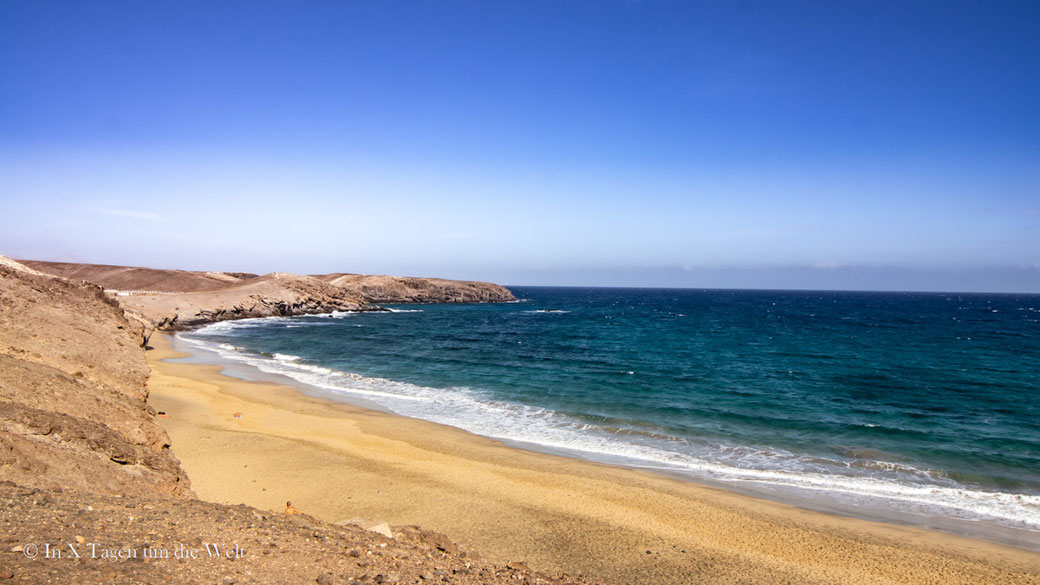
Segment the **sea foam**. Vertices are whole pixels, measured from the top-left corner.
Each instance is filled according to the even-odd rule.
[[[482,436],[568,453],[575,456],[636,467],[686,474],[723,483],[780,488],[798,493],[824,493],[836,499],[850,501],[857,505],[878,505],[920,514],[935,514],[967,520],[986,520],[1014,528],[1040,531],[1040,495],[1006,493],[968,488],[945,478],[940,471],[865,459],[851,461],[798,455],[779,449],[766,449],[706,441],[691,441],[684,438],[627,428],[608,428],[540,407],[494,399],[489,393],[470,387],[433,388],[382,378],[368,377],[309,363],[300,356],[278,353],[267,356],[217,340],[237,328],[259,327],[286,322],[302,324],[299,318],[271,317],[213,324],[191,333],[178,334],[178,338],[235,362],[250,365],[263,372],[281,375],[345,398],[354,397],[372,401],[396,413],[456,427]]]

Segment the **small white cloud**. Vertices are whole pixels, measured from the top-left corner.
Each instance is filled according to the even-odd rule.
[[[98,208],[88,207],[87,210],[107,215],[151,221],[161,221],[162,217],[156,213],[145,211],[120,209],[106,208]]]

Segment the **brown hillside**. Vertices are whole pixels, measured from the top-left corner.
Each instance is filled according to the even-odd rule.
[[[345,290],[312,277],[280,273],[273,273],[214,290],[179,293],[130,295],[118,297],[120,303],[128,310],[139,315],[159,329],[182,329],[212,322],[245,318],[297,315],[346,311],[373,310],[377,308],[367,304],[362,298],[350,294]]]
[[[513,294],[506,288],[492,283],[469,281],[459,281],[436,278],[404,277],[379,275],[365,275],[337,273],[315,276],[320,279],[345,289],[355,295],[374,303],[443,303],[502,302],[515,300]]]
[[[257,277],[257,275],[248,273],[208,272],[90,264],[25,260],[17,260],[22,264],[38,271],[72,280],[83,280],[98,285],[105,289],[144,291],[179,292],[206,291],[221,288]]]
[[[142,348],[144,333],[140,324],[127,320],[122,309],[96,286],[36,274],[8,261],[0,263],[0,479],[39,488],[90,489],[98,493],[188,496],[188,480],[169,451],[169,439],[146,408],[148,370]]]
[[[452,280],[435,278],[333,273],[313,277],[343,290],[339,293],[346,299],[371,303],[413,303],[502,302],[516,300],[511,291],[499,285],[485,282]],[[41,272],[74,280],[85,280],[108,290],[161,292],[174,293],[216,291],[248,284],[260,278],[256,274],[236,272],[211,272],[157,269],[120,266],[19,260],[23,264]]]

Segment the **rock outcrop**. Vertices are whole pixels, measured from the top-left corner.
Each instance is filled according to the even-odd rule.
[[[166,330],[184,329],[219,321],[248,318],[328,313],[335,311],[363,311],[380,309],[359,298],[316,278],[282,273],[273,273],[214,290],[178,293],[137,294],[117,297],[123,307],[142,318],[157,329]]]
[[[435,278],[401,277],[395,276],[348,274],[338,273],[325,275],[315,275],[320,279],[326,281],[370,302],[390,304],[405,303],[461,303],[506,302],[516,300],[513,294],[506,288],[500,285],[484,282],[450,280]]]
[[[189,482],[169,450],[169,438],[148,411],[146,381],[149,373],[142,347],[146,334],[141,324],[128,320],[119,305],[94,285],[72,282],[41,274],[5,259],[0,264],[0,480],[10,480],[20,485],[43,488],[90,489],[99,493],[177,496],[190,496]]]

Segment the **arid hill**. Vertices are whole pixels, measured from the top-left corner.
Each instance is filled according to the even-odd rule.
[[[180,464],[171,454],[168,435],[155,423],[157,414],[146,405],[148,368],[145,358],[145,326],[128,317],[116,301],[95,285],[45,275],[0,256],[0,502],[0,579],[15,583],[119,583],[230,584],[453,583],[463,585],[521,583],[587,583],[579,577],[538,575],[519,562],[497,567],[439,534],[412,527],[393,527],[393,539],[353,525],[330,525],[305,515],[289,516],[242,506],[222,505],[195,500]],[[249,280],[257,286],[285,281],[307,287],[313,297],[329,284],[313,279],[273,275]],[[194,557],[177,556],[192,550]],[[222,550],[214,557],[213,544]]]
[[[336,273],[338,274],[315,275],[315,277],[340,287],[369,302],[390,304],[399,303],[446,303],[505,302],[516,300],[513,294],[503,286],[485,282],[448,280],[436,278],[427,278],[350,274]]]
[[[279,273],[249,279],[226,287],[212,290],[178,293],[137,294],[116,297],[123,307],[158,329],[167,330],[183,329],[208,323],[233,319],[325,313],[336,311],[358,311],[379,309],[345,290],[313,277]]]
[[[107,289],[125,291],[190,292],[211,290],[225,287],[255,278],[256,274],[236,272],[208,272],[106,265],[26,260],[17,260],[17,262],[41,272],[77,281],[83,280]]]
[[[211,322],[243,318],[298,315],[346,311],[380,310],[374,303],[454,303],[511,301],[516,299],[507,288],[492,283],[427,278],[361,275],[340,273],[314,276],[276,273],[261,276],[237,272],[207,272],[37,261],[17,261],[22,265],[39,272],[94,284],[113,294],[132,319],[142,322],[149,329],[172,330],[188,328]]]
[[[492,283],[431,278],[333,273],[314,277],[342,289],[344,297],[370,303],[436,303],[459,302],[499,302],[516,300],[511,292],[504,287]],[[207,272],[104,265],[18,260],[23,264],[38,271],[75,280],[85,280],[108,290],[167,292],[190,292],[213,291],[244,284],[264,277],[244,272]]]
[[[36,273],[9,261],[0,262],[0,478],[25,486],[44,488],[89,489],[97,493],[178,496],[190,496],[189,482],[169,450],[169,438],[146,408],[148,368],[143,358],[144,328],[126,317],[119,305],[94,285],[73,282]]]

